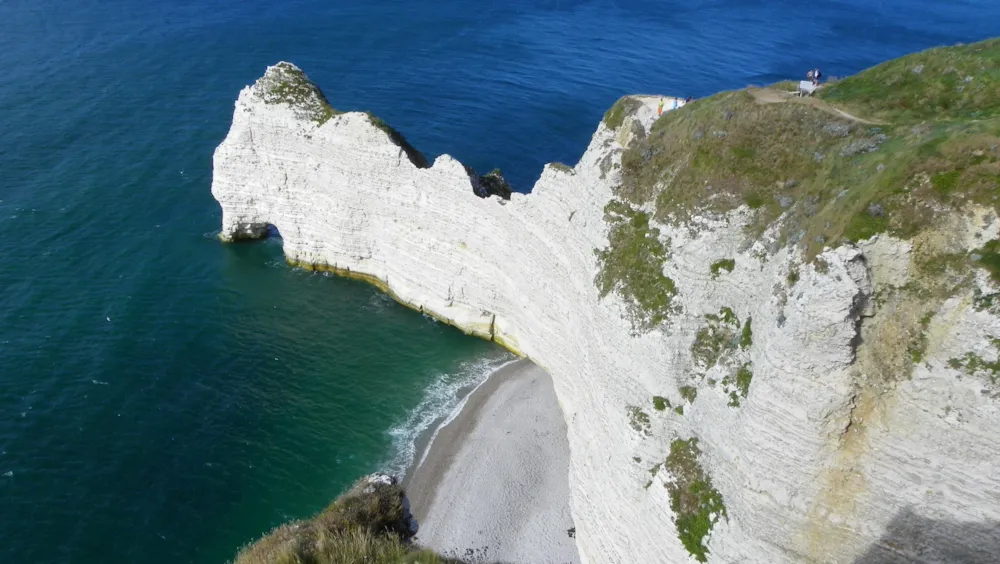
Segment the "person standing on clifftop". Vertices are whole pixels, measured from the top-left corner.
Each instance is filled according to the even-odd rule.
[[[657,115],[660,116],[662,115],[664,107],[664,100],[661,96],[658,106],[657,111]]]

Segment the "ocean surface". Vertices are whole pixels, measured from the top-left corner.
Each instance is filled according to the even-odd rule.
[[[0,0],[0,563],[220,563],[275,524],[314,513],[363,472],[406,467],[415,434],[455,406],[456,392],[511,358],[506,352],[403,308],[366,285],[292,269],[283,262],[280,239],[228,246],[215,240],[221,214],[210,193],[212,152],[227,132],[237,92],[278,60],[294,61],[319,83],[339,110],[371,110],[392,124],[431,157],[446,152],[483,171],[500,166],[519,190],[528,191],[546,161],[577,162],[603,112],[622,94],[639,92],[689,96],[801,76],[816,65],[828,76],[846,75],[913,50],[1000,35],[1000,4],[994,0],[685,1],[455,0],[414,1],[264,0]]]

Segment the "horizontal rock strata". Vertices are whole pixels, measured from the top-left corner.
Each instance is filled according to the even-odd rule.
[[[321,93],[305,90],[310,105],[272,95],[292,66],[283,63],[239,95],[230,132],[215,154],[212,193],[223,208],[222,239],[259,238],[270,224],[280,232],[289,262],[366,279],[407,305],[531,358],[550,373],[569,429],[571,505],[582,560],[593,563],[688,562],[693,553],[683,542],[671,500],[681,474],[667,459],[678,440],[696,439],[697,465],[726,506],[708,517],[712,532],[702,539],[710,562],[993,561],[1000,542],[1000,402],[981,377],[970,376],[951,360],[973,351],[984,359],[996,359],[991,337],[1000,336],[998,317],[975,307],[970,293],[949,298],[927,324],[927,351],[905,378],[884,377],[901,321],[879,303],[879,289],[906,284],[911,244],[884,236],[859,246],[828,249],[821,256],[823,268],[803,263],[795,250],[771,243],[771,233],[749,242],[743,228],[752,213],[745,207],[718,218],[696,218],[680,226],[657,226],[673,242],[663,272],[676,282],[676,315],[648,331],[637,331],[628,318],[628,305],[614,291],[602,299],[595,284],[598,267],[595,251],[609,244],[604,208],[611,199],[622,148],[651,125],[658,98],[643,98],[619,128],[600,125],[576,167],[547,165],[530,194],[480,198],[468,169],[447,154],[425,167],[367,114],[326,111]],[[972,213],[955,221],[953,237],[966,250],[998,235],[996,218]],[[698,336],[728,332],[717,359],[707,364]],[[743,389],[733,382],[740,367],[753,367]],[[976,283],[991,291],[985,274]],[[727,269],[710,267],[730,259]]]

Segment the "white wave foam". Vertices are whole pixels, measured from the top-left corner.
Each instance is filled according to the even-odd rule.
[[[458,394],[463,388],[478,387],[495,371],[517,360],[507,353],[503,353],[461,363],[459,369],[453,373],[439,374],[425,391],[420,403],[409,413],[405,421],[389,430],[393,445],[393,457],[386,466],[396,474],[402,476],[413,462],[416,456],[416,441],[440,419],[444,417],[438,428],[450,422],[460,413],[466,402],[468,394],[459,399]],[[438,434],[435,428],[431,441]]]

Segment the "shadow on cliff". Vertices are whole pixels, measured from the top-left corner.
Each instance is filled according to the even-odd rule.
[[[878,542],[872,545],[854,564],[915,564],[920,563],[977,564],[997,563],[1000,559],[1000,522],[959,522],[931,519],[918,515],[908,508],[896,515]]]

